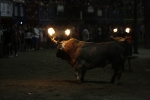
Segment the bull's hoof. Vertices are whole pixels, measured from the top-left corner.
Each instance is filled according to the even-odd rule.
[[[112,83],[114,83],[114,80],[109,81]]]
[[[121,85],[121,83],[119,82],[115,83],[118,85]]]
[[[78,84],[80,84],[84,83],[84,80],[80,79],[82,80],[77,80]]]
[[[78,81],[78,84],[82,84],[82,82],[80,81]]]
[[[121,85],[121,83],[119,82],[114,82],[112,79],[110,82],[117,85]]]

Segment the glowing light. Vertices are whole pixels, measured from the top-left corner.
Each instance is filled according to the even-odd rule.
[[[125,32],[129,33],[130,32],[130,28],[126,28]]]
[[[53,28],[49,28],[48,31],[48,32],[51,37],[54,33],[55,35],[55,32]]]
[[[114,30],[113,28],[113,32],[117,33],[116,32],[118,31],[116,27]]]
[[[70,30],[68,28],[65,32],[66,35],[68,36],[70,34]]]

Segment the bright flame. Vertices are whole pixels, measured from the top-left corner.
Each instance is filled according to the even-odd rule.
[[[113,32],[117,33],[116,32],[118,31],[116,27],[114,30],[113,28]]]
[[[66,35],[68,36],[70,34],[70,30],[68,28],[65,32]]]
[[[50,35],[51,37],[54,33],[55,35],[55,32],[53,28],[50,28],[49,27],[48,32]]]
[[[130,28],[126,28],[125,32],[129,33],[130,32]]]

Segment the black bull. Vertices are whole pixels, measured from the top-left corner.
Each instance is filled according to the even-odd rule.
[[[124,65],[124,63],[126,59],[125,49],[122,45],[121,43],[116,42],[112,42],[96,43],[80,41],[76,39],[72,38],[72,39],[64,41],[62,41],[59,43],[57,43],[57,52],[56,56],[64,60],[65,60],[74,68],[78,82],[78,83],[82,83],[84,80],[84,78],[86,71],[97,67],[104,67],[108,64],[111,64],[113,69],[114,69],[114,73],[112,77],[111,82],[114,83],[116,78],[116,82],[118,85],[121,76]]]

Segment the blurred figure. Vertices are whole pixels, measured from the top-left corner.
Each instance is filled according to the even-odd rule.
[[[145,34],[145,28],[144,24],[141,24],[140,27],[140,38],[142,39],[146,37],[144,36]]]
[[[89,32],[87,28],[84,28],[82,33],[83,41],[89,42],[90,40],[90,36]]]
[[[13,51],[12,47],[13,39],[13,35],[11,29],[11,28],[9,25],[6,30],[3,32],[4,38],[4,56],[9,58],[12,57],[13,57]]]
[[[79,32],[79,26],[76,26],[75,28],[75,32],[73,37],[79,40],[79,36],[80,32],[79,34],[80,30]]]
[[[1,26],[0,27],[0,57],[4,56],[3,55],[2,51],[3,53],[3,46],[2,48],[3,44],[3,30]]]
[[[44,33],[44,29],[43,25],[40,25],[39,30],[39,43],[40,49],[43,49],[43,45],[44,39],[43,37]]]
[[[100,24],[97,28],[96,40],[98,41],[95,41],[99,43],[102,42],[102,30]]]
[[[19,32],[18,31],[17,24],[14,24],[11,31],[12,31],[13,37],[13,43],[15,54],[15,56],[18,56],[18,53],[17,53],[19,49],[20,43]]]
[[[39,25],[37,25],[33,28],[34,40],[35,46],[35,50],[38,50],[39,46],[39,34],[40,36],[39,31]]]
[[[26,51],[30,51],[32,42],[32,30],[30,26],[31,25],[27,25],[27,27],[25,31],[25,49]]]
[[[25,26],[19,26],[18,32],[19,32],[18,36],[19,34],[19,51],[25,51],[24,45],[25,43],[25,34],[24,29],[25,31]]]
[[[48,37],[47,28],[44,24],[43,29],[43,47],[46,48],[47,48],[47,43]]]

